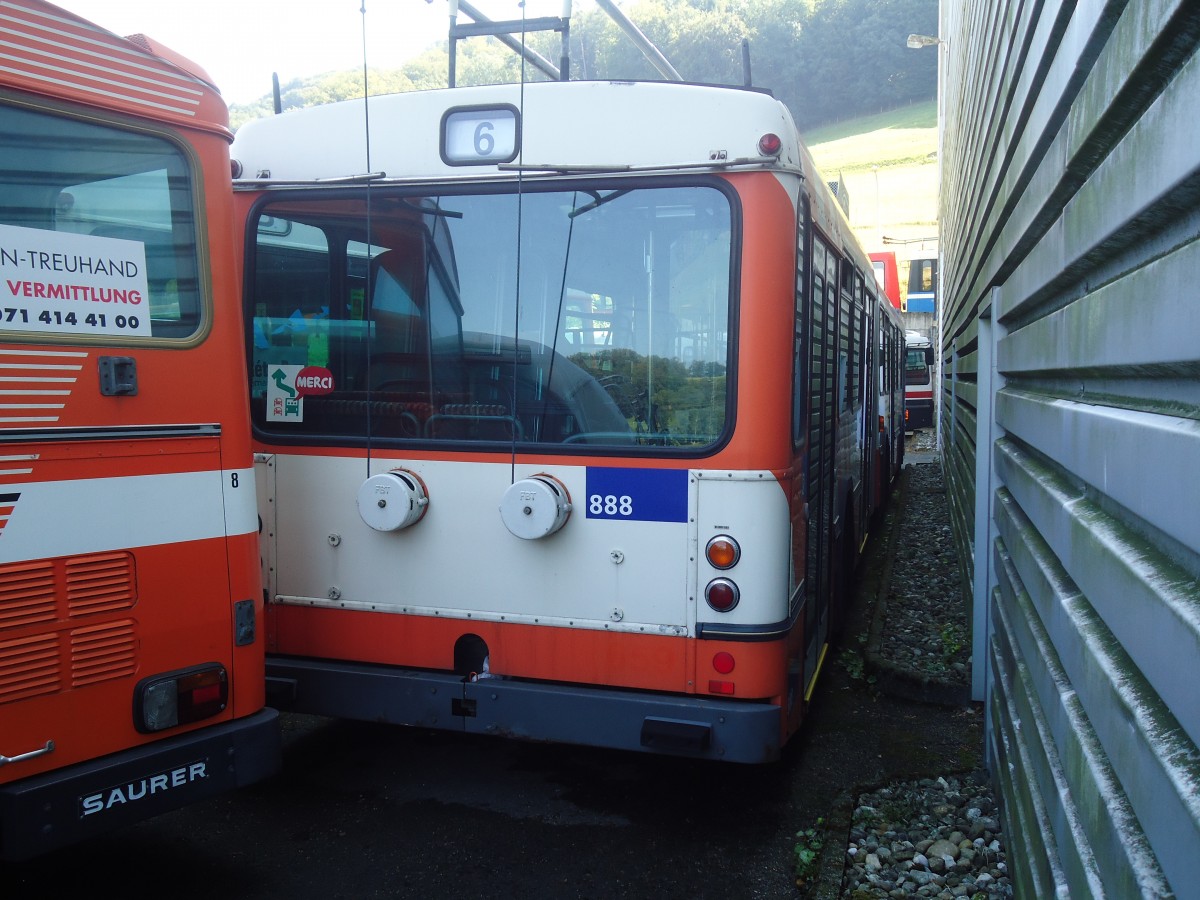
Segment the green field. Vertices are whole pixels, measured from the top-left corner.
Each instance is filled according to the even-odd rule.
[[[930,247],[937,237],[937,137],[935,101],[931,101],[815,129],[803,136],[826,181],[844,180],[849,198],[851,225],[862,243],[870,250],[884,249],[884,239],[922,242],[893,247],[904,257],[904,247],[916,249],[926,242]]]

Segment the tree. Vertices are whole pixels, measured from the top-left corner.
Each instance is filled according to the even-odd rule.
[[[801,129],[932,98],[936,93],[937,53],[915,53],[904,46],[908,33],[937,33],[937,0],[641,0],[625,12],[687,81],[740,85],[743,81],[741,41],[750,40],[753,84],[769,89],[788,106]],[[665,79],[605,12],[595,7],[573,18],[571,25],[571,78],[579,79],[661,80]],[[505,83],[548,78],[492,37],[459,41],[455,58],[458,85]],[[371,70],[371,93],[439,88],[447,86],[448,60],[445,42],[440,42],[396,70]],[[362,96],[362,73],[350,71],[289,82],[284,92],[284,107],[305,106]],[[557,65],[562,41],[554,32],[528,33],[526,44]],[[230,110],[234,125],[258,115],[270,114],[268,99]]]

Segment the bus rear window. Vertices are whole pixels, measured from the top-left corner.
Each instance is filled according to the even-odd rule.
[[[248,301],[256,426],[279,436],[341,439],[390,438],[444,442],[496,442],[585,447],[645,448],[645,452],[710,447],[721,438],[726,425],[732,249],[730,202],[720,189],[698,186],[413,196],[374,189],[369,212],[363,194],[314,194],[267,203],[250,225],[257,237]]]
[[[125,339],[155,337],[186,338],[198,331],[202,310],[191,172],[181,149],[160,137],[22,108],[0,105],[0,268],[4,275],[4,316],[0,329],[37,336],[93,338],[111,343]]]

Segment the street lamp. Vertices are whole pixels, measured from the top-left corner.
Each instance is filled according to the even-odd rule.
[[[941,396],[942,375],[944,311],[947,300],[943,288],[946,282],[943,254],[940,238],[940,195],[942,183],[942,166],[945,119],[944,72],[939,53],[937,76],[937,177],[939,198],[937,266],[939,285],[936,293],[935,326],[935,344],[939,349],[936,357],[935,422],[936,445],[939,452],[943,449],[942,437]],[[906,42],[908,48],[917,50],[931,46],[948,46],[947,42],[935,36],[909,33]]]
[[[911,49],[919,49],[929,46],[935,46],[944,43],[942,40],[936,37],[927,35],[910,34],[907,39],[907,47]]]

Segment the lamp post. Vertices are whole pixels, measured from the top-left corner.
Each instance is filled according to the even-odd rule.
[[[910,34],[907,39],[907,47],[911,49],[919,49],[929,46],[935,46],[944,43],[942,40],[936,37],[927,35]]]
[[[882,247],[883,241],[883,230],[881,218],[881,203],[879,173],[879,165],[871,165],[874,175],[875,201],[875,222],[877,234],[877,239],[876,246]]]
[[[937,124],[937,178],[938,204],[937,221],[938,225],[937,274],[938,284],[936,294],[936,344],[939,349],[935,374],[937,386],[935,406],[935,440],[938,453],[943,452],[942,438],[941,395],[943,353],[941,349],[943,336],[944,310],[946,299],[944,292],[945,272],[940,236],[940,209],[943,138],[945,121],[942,58],[939,52],[938,60],[936,98]],[[935,36],[916,34],[909,34],[906,41],[907,48],[918,50],[927,47],[948,47],[946,41]]]

